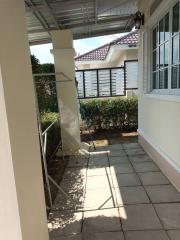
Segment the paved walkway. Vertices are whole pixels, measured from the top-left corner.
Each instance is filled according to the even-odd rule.
[[[129,144],[117,144],[99,148],[98,151],[107,149],[111,151],[110,156],[104,155],[94,156],[89,159],[72,159],[69,163],[68,167],[65,172],[61,185],[69,195],[69,199],[65,199],[59,192],[54,204],[54,208],[59,208],[50,212],[49,219],[49,229],[51,240],[180,240],[180,195],[162,173],[156,165],[137,143]]]

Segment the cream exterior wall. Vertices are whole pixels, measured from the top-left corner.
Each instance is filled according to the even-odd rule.
[[[139,133],[150,143],[163,154],[171,165],[180,173],[180,149],[179,145],[180,141],[180,96],[172,96],[156,94],[151,94],[150,83],[150,43],[150,39],[149,30],[151,27],[151,21],[153,20],[159,21],[158,16],[165,15],[165,9],[168,10],[168,4],[175,2],[174,0],[170,1],[164,0],[156,10],[151,17],[149,13],[151,5],[153,1],[146,0],[139,0],[139,8],[145,15],[145,25],[140,32],[139,53]]]
[[[107,59],[109,60],[99,61],[86,61],[82,62],[80,61],[76,61],[75,64],[78,70],[87,69],[107,68],[119,67],[124,66],[124,61],[127,60],[134,60],[138,59],[138,49],[127,49],[129,50],[124,50],[116,54],[115,59],[116,60]]]
[[[35,98],[29,48],[26,25],[25,14],[25,4],[23,0],[0,0],[0,30],[1,34],[0,41],[0,192],[0,240],[47,240],[48,236],[47,221],[43,188],[42,171],[41,162],[35,105]]]

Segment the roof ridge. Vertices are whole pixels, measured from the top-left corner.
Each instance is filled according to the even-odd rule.
[[[80,57],[86,56],[86,55],[91,53],[97,50],[106,46],[110,45],[110,43],[107,43],[97,48],[91,50],[83,54],[76,57],[74,58],[76,59]]]
[[[116,39],[111,42],[110,41],[110,45],[124,39],[132,35],[137,33],[138,31],[139,30],[136,30],[132,31],[123,36]]]
[[[107,46],[109,46],[110,49],[110,46],[120,41],[125,39],[130,36],[137,33],[138,31],[139,30],[135,30],[133,31],[132,31],[126,34],[125,35],[118,38],[114,40],[99,47],[85,53],[81,55],[75,57],[75,60],[78,60],[80,58],[85,57],[85,56],[97,51],[98,50]],[[108,48],[107,53],[109,50]]]

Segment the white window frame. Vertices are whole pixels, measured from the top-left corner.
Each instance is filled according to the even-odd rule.
[[[180,96],[180,88],[174,89],[171,88],[171,83],[172,63],[172,21],[173,7],[179,2],[180,5],[180,0],[170,0],[172,1],[167,1],[165,4],[163,0],[163,5],[159,6],[159,7],[155,12],[150,18],[149,24],[148,24],[150,40],[149,42],[150,60],[149,76],[150,84],[150,88],[148,92],[152,94],[167,95],[176,95]],[[169,47],[170,45],[168,56],[169,63],[168,70],[168,88],[166,89],[153,89],[153,30],[158,24],[161,20],[161,19],[165,17],[168,12],[169,14],[169,29],[170,33],[169,38]]]

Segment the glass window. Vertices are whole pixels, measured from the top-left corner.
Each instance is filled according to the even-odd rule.
[[[172,30],[173,34],[176,34],[179,30],[179,1],[173,8],[173,17],[172,26]]]
[[[178,74],[178,66],[172,66],[172,72],[171,83],[171,87],[172,89],[177,88]]]
[[[171,63],[175,64],[179,62],[179,35],[175,35],[177,36],[173,37],[172,42],[172,58],[173,62]]]
[[[160,43],[164,42],[164,37],[165,33],[164,28],[164,19],[162,19],[159,24],[159,43],[162,44]]]
[[[169,12],[165,17],[165,41],[167,41],[169,37]]]
[[[167,88],[168,78],[168,70],[165,68],[168,68],[169,58],[169,32],[169,14],[166,14],[164,18],[160,20],[160,21],[153,31],[153,89],[160,89]]]
[[[153,30],[153,41],[152,62],[153,60],[152,69],[152,88],[155,89],[168,89],[168,90],[180,88],[180,16],[179,18],[180,10],[180,0],[176,4],[171,7],[169,11],[156,25]]]

